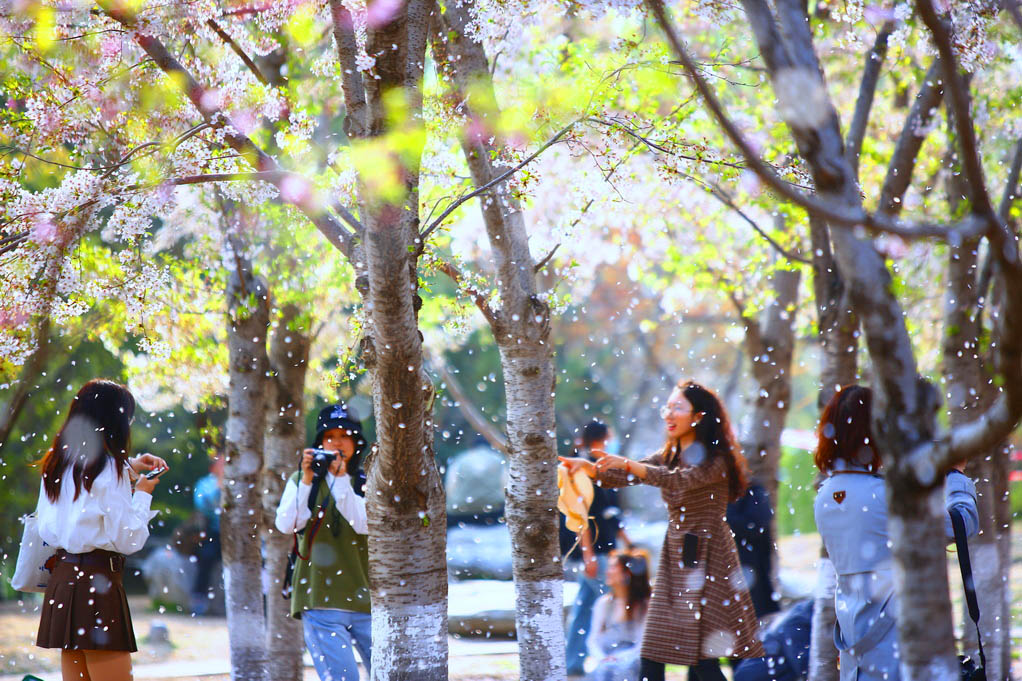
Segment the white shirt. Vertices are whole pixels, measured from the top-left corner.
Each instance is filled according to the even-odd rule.
[[[97,477],[88,492],[82,484],[78,498],[74,499],[74,482],[70,465],[65,471],[57,501],[51,503],[41,481],[37,515],[37,527],[41,539],[51,545],[71,553],[84,553],[98,549],[124,554],[131,554],[141,550],[149,536],[148,521],[157,514],[150,510],[152,495],[142,491],[132,492],[127,466],[119,480],[114,472],[116,463],[111,459]]]
[[[283,493],[276,512],[275,524],[278,530],[285,534],[300,531],[306,526],[312,514],[308,507],[308,502],[312,486],[304,483],[299,477],[297,485],[294,481],[289,480]],[[346,475],[336,477],[327,472],[323,483],[332,493],[337,509],[358,534],[368,534],[368,529],[364,498],[357,495],[351,485],[350,477]]]

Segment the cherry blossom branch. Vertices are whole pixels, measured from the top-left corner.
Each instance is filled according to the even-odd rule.
[[[336,46],[341,67],[341,81],[346,109],[344,125],[345,133],[351,138],[364,138],[368,133],[368,115],[366,95],[362,74],[358,67],[356,58],[358,47],[354,31],[354,18],[341,0],[330,0],[331,15]]]
[[[263,85],[269,85],[269,81],[255,63],[222,27],[220,27],[214,18],[207,19],[207,24],[232,50],[242,61],[259,81]]]
[[[559,248],[561,244],[557,243],[551,250],[551,251],[535,265],[533,271],[537,273],[541,271],[545,266],[553,257]]]
[[[889,39],[895,28],[894,21],[885,21],[878,33],[873,47],[867,54],[863,74],[852,120],[846,140],[846,156],[857,178],[859,171],[859,160],[871,109],[880,75],[882,65],[887,53]]]
[[[532,154],[518,164],[467,194],[456,200],[435,219],[420,235],[420,249],[424,248],[428,236],[442,223],[444,219],[452,213],[460,206],[471,199],[484,193],[494,186],[502,182],[535,159],[543,152],[555,144],[575,126],[580,121],[576,119],[563,128]]]
[[[963,169],[970,187],[970,198],[972,211],[984,215],[994,216],[993,207],[985,184],[975,131],[970,110],[970,96],[968,87],[961,75],[954,55],[950,31],[947,20],[939,18],[931,0],[917,0],[916,5],[922,19],[929,29],[937,46],[943,70],[944,78],[955,114],[954,119],[957,135],[961,148]]]
[[[850,206],[846,205],[836,206],[794,189],[780,177],[762,160],[725,112],[716,95],[699,73],[696,66],[686,51],[667,17],[661,0],[646,0],[676,54],[720,126],[746,159],[750,167],[764,182],[782,197],[823,219],[847,227],[863,227],[893,234],[905,239],[936,238],[954,242],[975,236],[982,236],[991,229],[989,215],[970,215],[957,222],[948,224],[927,222],[911,223],[877,213],[868,213],[859,205]],[[769,54],[772,59],[788,59],[779,45],[775,54]]]
[[[905,121],[892,155],[882,187],[877,208],[881,212],[892,215],[899,213],[903,204],[901,200],[910,185],[916,159],[925,140],[924,136],[919,134],[919,129],[927,126],[943,99],[943,87],[939,82],[940,60],[936,59],[924,77],[923,83],[910,112]]]
[[[172,56],[164,44],[155,37],[136,32],[135,41],[166,74],[174,76],[188,98],[208,123],[222,130],[225,143],[240,154],[260,173],[270,173],[263,177],[279,189],[283,200],[299,209],[336,248],[353,261],[355,242],[354,237],[327,208],[327,204],[319,197],[311,181],[300,175],[282,169],[278,162],[232,124],[230,118],[216,103],[216,98],[208,96],[208,89],[199,84],[190,72]],[[121,5],[108,0],[99,0],[99,5],[106,14],[126,27],[134,30],[136,17]],[[361,226],[346,209],[342,215],[349,223],[359,224],[355,232],[361,231]]]
[[[473,286],[464,284],[463,276],[458,268],[448,261],[442,260],[438,260],[439,269],[451,279],[459,289],[463,290],[473,301],[476,306],[487,320],[491,327],[496,328],[497,320],[497,315],[490,306],[486,296]]]
[[[508,455],[512,452],[507,438],[494,423],[490,422],[483,414],[478,411],[459,381],[447,365],[442,356],[441,352],[431,352],[424,344],[423,349],[428,353],[431,363],[437,371],[453,397],[460,412],[474,429],[487,440],[494,449]]]

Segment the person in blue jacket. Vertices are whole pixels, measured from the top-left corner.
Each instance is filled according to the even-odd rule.
[[[843,388],[834,395],[822,414],[815,463],[825,478],[819,489],[814,506],[816,523],[835,570],[836,586],[835,604],[837,620],[834,639],[840,654],[840,681],[900,681],[900,671],[896,625],[898,606],[894,586],[894,568],[887,527],[888,512],[880,457],[875,447],[870,424],[872,391],[864,386],[852,385]],[[979,521],[974,483],[958,469],[947,474],[945,486],[945,511],[960,510],[969,535],[978,531]],[[945,532],[948,540],[953,539],[950,518],[945,512]]]

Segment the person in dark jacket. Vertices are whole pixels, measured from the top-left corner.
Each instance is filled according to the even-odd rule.
[[[569,553],[569,564],[574,563],[579,587],[569,618],[566,639],[566,660],[567,674],[573,676],[585,674],[584,665],[588,651],[587,642],[595,601],[608,590],[605,581],[608,556],[615,549],[618,536],[621,532],[620,507],[617,490],[596,486],[589,511],[590,523],[577,537],[567,529],[561,516],[561,533],[562,553]],[[583,428],[579,452],[591,461],[597,461],[612,435],[608,426],[594,419]],[[571,561],[570,556],[580,554],[581,562]]]
[[[741,497],[728,505],[726,519],[734,534],[740,562],[744,570],[750,594],[757,617],[761,619],[770,614],[781,610],[774,597],[772,581],[773,557],[773,538],[771,530],[773,511],[767,491],[761,484],[753,483]]]
[[[807,599],[797,603],[774,620],[763,636],[763,647],[767,656],[743,660],[737,665],[734,672],[734,681],[803,681],[808,678],[811,625],[813,606],[813,599]]]

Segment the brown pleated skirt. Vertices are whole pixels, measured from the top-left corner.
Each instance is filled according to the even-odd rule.
[[[91,560],[82,565],[58,559],[52,573],[44,598],[37,640],[38,647],[78,650],[100,650],[136,652],[137,648],[127,600],[122,581],[123,557],[104,551],[94,551],[90,556],[102,557],[104,560]],[[117,569],[112,569],[109,558],[114,556]]]

